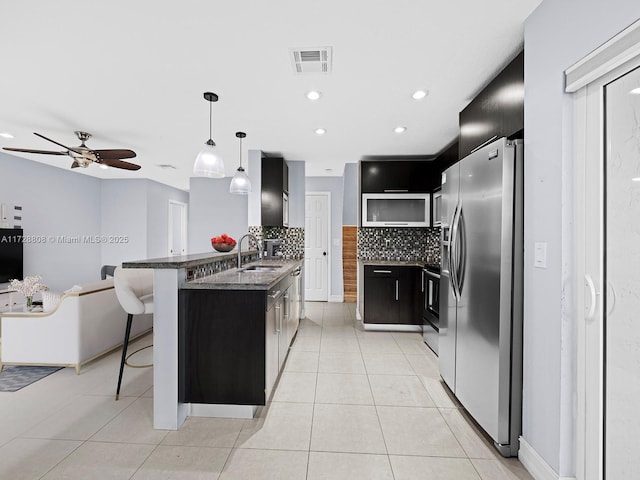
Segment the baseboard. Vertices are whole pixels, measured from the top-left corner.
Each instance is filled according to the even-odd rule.
[[[519,459],[522,464],[535,480],[576,480],[575,477],[560,477],[530,445],[521,437],[519,440],[520,446],[518,456]]]
[[[364,330],[369,331],[379,331],[402,332],[411,332],[422,333],[422,326],[416,325],[394,324],[379,324],[363,323]]]
[[[360,313],[359,308],[356,308],[356,319],[360,321],[362,321],[362,317]]]
[[[344,299],[343,295],[330,295],[328,298],[328,302],[330,302],[343,303]]]

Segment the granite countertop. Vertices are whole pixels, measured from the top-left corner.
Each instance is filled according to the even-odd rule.
[[[358,260],[364,265],[377,265],[400,266],[410,266],[427,267],[425,266],[440,267],[439,263],[429,263],[425,261],[417,260]]]
[[[362,265],[367,266],[375,265],[384,266],[416,266],[422,268],[426,268],[431,271],[439,273],[440,271],[440,263],[436,263],[418,260],[358,260]]]
[[[216,261],[226,259],[237,258],[237,246],[234,251],[226,253],[216,252],[186,255],[135,261],[125,262],[122,264],[123,268],[148,268],[171,269],[175,269],[195,267]],[[248,255],[256,253],[258,251],[254,249],[252,250],[243,250],[242,255]]]
[[[261,260],[246,264],[241,269],[235,268],[230,269],[211,275],[186,282],[182,285],[181,289],[213,289],[236,290],[267,290],[274,286],[297,268],[303,264],[303,260]],[[272,266],[281,267],[274,271],[263,271],[257,272],[243,271],[249,266]]]

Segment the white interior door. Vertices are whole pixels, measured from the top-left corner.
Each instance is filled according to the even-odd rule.
[[[329,231],[329,217],[330,193],[310,193],[306,195],[305,210],[305,301],[328,301]]]
[[[637,478],[640,467],[636,435],[640,428],[640,318],[640,188],[640,59],[636,59],[587,86],[582,103],[585,122],[583,143],[585,151],[583,205],[578,205],[584,220],[584,272],[585,276],[584,315],[578,326],[578,388],[587,392],[579,408],[579,417],[584,417],[584,443],[579,445],[577,476],[588,480],[611,480]],[[579,436],[582,423],[578,420]]]
[[[169,206],[168,223],[169,227],[168,234],[169,256],[185,255],[187,246],[187,205],[183,203],[175,201],[169,201]]]

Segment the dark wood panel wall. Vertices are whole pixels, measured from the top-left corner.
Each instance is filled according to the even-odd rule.
[[[344,302],[356,302],[357,298],[357,226],[343,226],[343,278]]]

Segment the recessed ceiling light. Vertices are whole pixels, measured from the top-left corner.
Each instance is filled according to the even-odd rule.
[[[394,128],[394,132],[400,134],[400,133],[404,133],[406,131],[406,127],[402,126],[398,126]]]
[[[636,177],[632,178],[632,181],[636,182],[640,182],[640,177]]]
[[[13,137],[15,136],[8,132],[0,132],[0,137],[10,139],[15,138]]]
[[[629,94],[640,95],[640,87],[633,89],[629,92],[631,93]]]
[[[412,96],[413,99],[418,100],[425,98],[428,94],[428,90],[418,90],[414,92]]]
[[[326,133],[326,129],[322,128],[317,128],[315,131],[316,134],[319,135],[324,135]]]
[[[100,168],[106,170],[109,168],[108,165],[104,164],[100,164]]]
[[[317,91],[313,90],[307,93],[306,96],[308,99],[313,101],[317,100],[321,97],[321,93]]]

